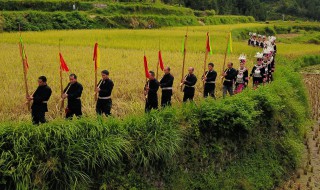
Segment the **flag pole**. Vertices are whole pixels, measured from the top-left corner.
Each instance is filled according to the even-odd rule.
[[[23,70],[24,76],[25,89],[26,93],[26,97],[29,97],[30,96],[29,93],[28,85],[27,80],[27,72],[26,68],[27,70],[25,63],[26,60],[25,59],[23,56],[23,48],[21,43],[19,43],[20,54],[22,59]],[[30,101],[27,101],[27,107],[28,111],[32,110],[30,108]],[[19,22],[19,27],[20,39],[21,41],[22,36],[21,31],[21,27]]]
[[[60,84],[61,96],[63,93],[63,79],[62,72],[62,68],[60,60],[60,56],[59,58],[60,72]],[[64,102],[64,98],[61,102],[60,108],[60,112],[63,117]],[[61,47],[60,42],[61,44],[62,39],[59,39],[59,57],[61,52]]]
[[[156,72],[157,74],[156,73],[156,77],[158,80],[158,76],[160,61],[159,56],[158,54],[158,59]],[[161,51],[160,46],[160,37],[159,40],[159,53]]]
[[[100,55],[96,55],[94,62],[95,61],[94,67],[95,67],[94,75],[95,74],[94,86],[94,90],[96,90],[98,84],[96,83],[98,83],[98,79],[97,66],[97,57]],[[95,94],[94,98],[96,102],[98,99],[98,93],[95,93]],[[94,51],[97,51],[96,47],[95,47]],[[96,43],[97,45],[97,40]],[[99,52],[95,52],[97,53]]]
[[[206,49],[204,62],[204,66],[203,69],[204,67],[204,72],[203,76],[206,77],[205,72],[206,74],[206,69],[208,54],[209,52],[207,48],[208,44],[209,43],[210,45],[210,42],[208,42],[209,40],[209,31],[207,34]],[[203,85],[205,85],[205,81],[203,81]]]
[[[223,73],[225,69],[226,61],[228,50],[229,43],[230,37],[230,31],[227,36],[227,45],[224,58],[224,62],[222,70],[222,74]],[[222,75],[221,79],[222,77],[222,81],[224,77]]]
[[[184,77],[185,63],[187,50],[186,50],[188,35],[188,26],[187,29],[184,41],[184,47],[183,52],[184,50],[183,55],[183,61],[182,70],[181,83],[183,83]],[[179,85],[181,86],[181,91],[183,87],[183,85]]]

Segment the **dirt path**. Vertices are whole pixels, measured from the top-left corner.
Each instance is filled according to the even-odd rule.
[[[292,175],[291,179],[287,182],[280,188],[276,188],[279,190],[320,190],[320,139],[319,135],[320,131],[320,122],[317,122],[309,131],[305,136],[305,148],[303,156],[303,161],[301,166],[297,169],[296,173]],[[310,103],[312,107],[312,116],[315,121],[318,121],[320,118],[320,114],[319,110],[320,104],[320,74],[314,74],[308,73],[303,75],[306,86],[309,93]]]

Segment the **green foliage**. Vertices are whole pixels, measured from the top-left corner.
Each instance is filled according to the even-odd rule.
[[[197,104],[189,103],[177,108],[169,108],[138,116],[130,116],[122,120],[114,118],[85,118],[71,121],[57,120],[37,127],[27,123],[2,123],[0,129],[0,189],[143,189],[161,188],[174,189],[270,189],[281,182],[298,165],[301,151],[303,147],[302,141],[305,128],[303,127],[309,118],[309,110],[307,98],[301,77],[296,71],[300,62],[288,63],[285,59],[277,58],[277,72],[273,83],[255,90],[246,90],[242,93],[227,99],[219,100],[207,99]]]

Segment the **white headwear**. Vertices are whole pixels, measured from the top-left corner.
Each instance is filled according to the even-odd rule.
[[[270,42],[271,40],[271,42],[275,42],[276,41],[276,37],[275,36],[271,36]]]
[[[263,53],[257,52],[255,56],[253,57],[260,58],[262,59],[263,57]]]
[[[252,36],[252,32],[249,32],[249,36]]]
[[[258,36],[260,39],[262,37],[259,33]]]
[[[252,36],[256,36],[258,34],[254,33],[253,32]]]
[[[269,46],[266,47],[268,48],[264,48],[263,51],[264,54],[269,54],[274,51],[273,47]]]
[[[239,60],[246,60],[246,55],[244,54],[242,54],[239,56]]]

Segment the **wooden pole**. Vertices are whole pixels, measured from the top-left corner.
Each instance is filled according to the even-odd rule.
[[[159,56],[158,54],[158,59],[156,71],[156,77],[158,80],[158,76],[160,61]],[[159,41],[159,53],[161,51],[160,46],[160,38]]]
[[[229,40],[230,33],[228,33],[227,38],[227,44],[224,58],[224,65],[223,63],[222,73],[224,73],[226,62],[228,48],[229,42],[230,38]],[[221,78],[223,81],[224,76],[222,76]],[[222,81],[221,82],[222,84]]]
[[[25,59],[23,56],[23,50],[24,52],[22,45],[20,41],[19,45],[20,53],[22,61],[23,71],[24,75],[24,79],[25,89],[26,97],[29,97],[30,96],[29,93],[28,85],[27,80],[27,69],[25,63],[26,60]],[[30,101],[27,101],[27,108],[29,112],[31,110]],[[20,40],[21,40],[22,35],[21,33],[21,29],[20,24],[19,22],[19,26]]]
[[[187,45],[188,33],[188,26],[187,29],[184,41],[184,50],[183,54],[184,52],[183,59],[182,72],[181,79],[181,83],[182,83],[184,79],[184,75],[185,65],[186,58],[187,48],[186,50]],[[183,87],[183,86],[182,84],[181,87],[181,91]]]
[[[207,49],[207,42],[209,39],[209,33],[208,31],[207,36],[206,47],[205,52],[204,67],[204,72],[203,76],[206,77],[206,68],[208,55],[209,53]],[[205,85],[205,81],[203,81],[203,85]]]
[[[63,91],[63,73],[60,61],[60,57],[59,59],[60,71],[60,86],[61,96],[64,92]],[[61,101],[60,110],[61,115],[63,115],[64,103],[64,99]],[[61,46],[60,48],[61,39],[59,39],[59,55],[61,52]]]

